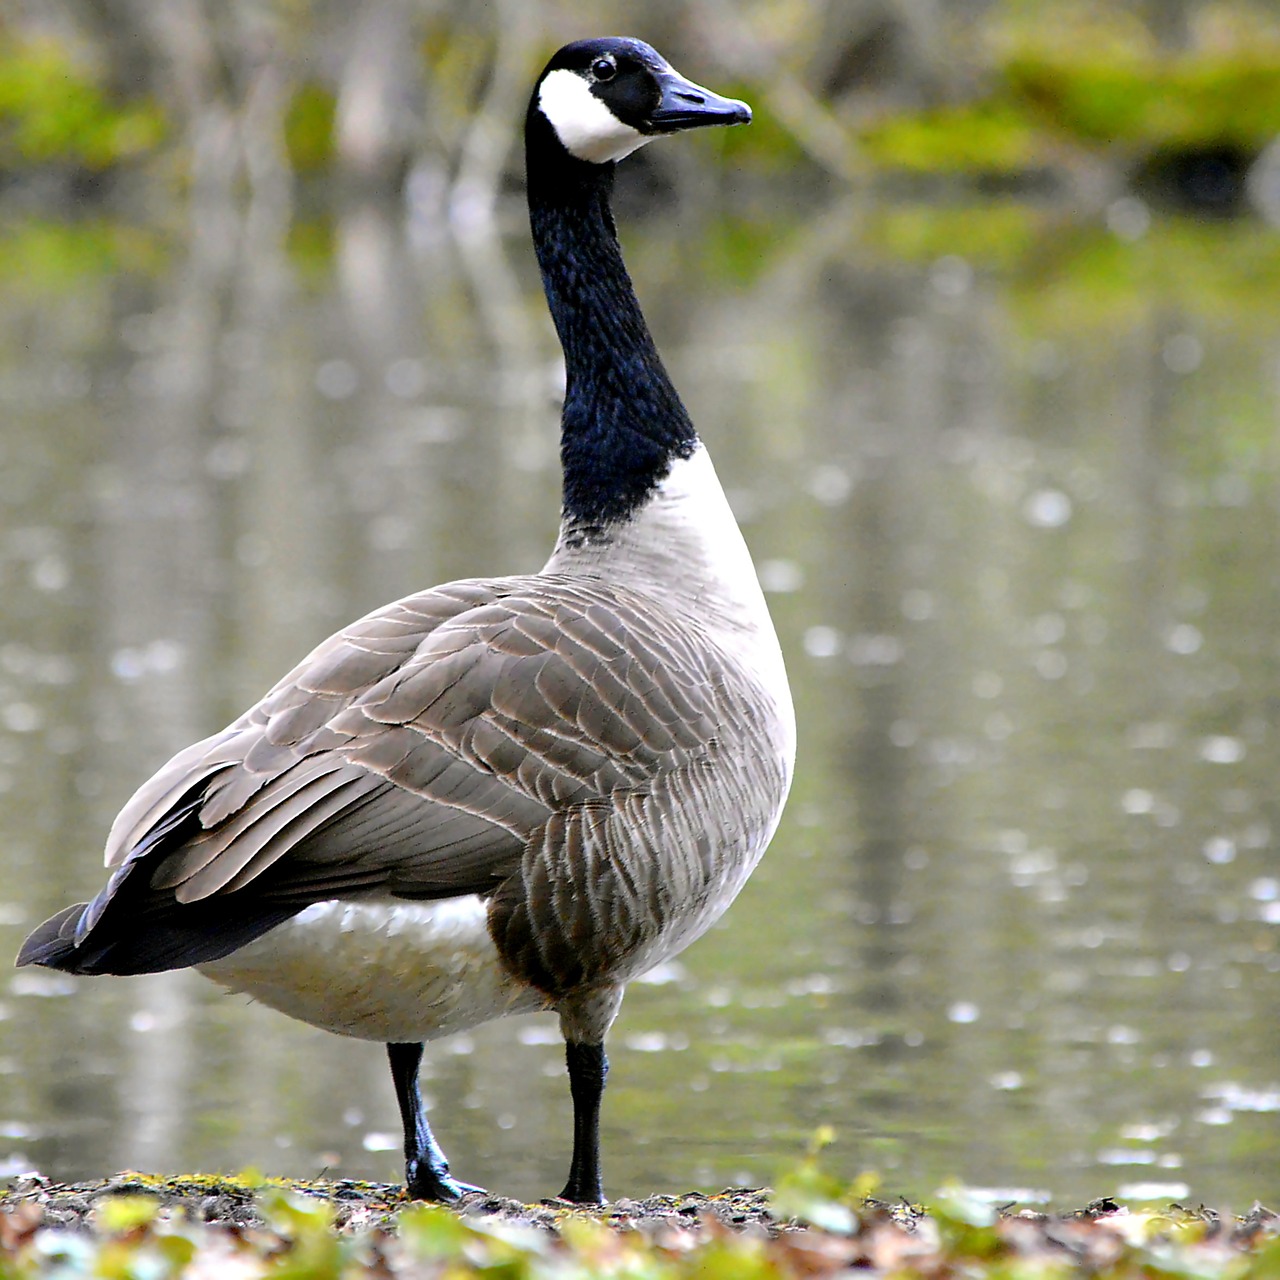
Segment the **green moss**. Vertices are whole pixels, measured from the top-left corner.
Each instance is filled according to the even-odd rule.
[[[277,1178],[267,1178],[253,1168],[234,1175],[196,1173],[177,1176],[170,1176],[130,1171],[118,1175],[110,1181],[110,1190],[130,1196],[136,1193],[154,1193],[159,1195],[226,1194],[250,1196],[265,1188],[296,1186],[296,1181]]]
[[[161,1205],[156,1197],[144,1195],[119,1195],[104,1198],[96,1207],[97,1227],[107,1234],[126,1234],[148,1226],[156,1219]]]

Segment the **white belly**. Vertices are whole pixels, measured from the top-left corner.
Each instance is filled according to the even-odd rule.
[[[548,1007],[544,996],[512,980],[501,965],[486,928],[486,907],[476,896],[438,902],[385,904],[334,902],[317,903],[226,958],[198,967],[202,973],[231,992],[243,993],[287,1015],[338,1034],[385,1042],[415,1042],[441,1037],[507,1014],[529,1012]]]

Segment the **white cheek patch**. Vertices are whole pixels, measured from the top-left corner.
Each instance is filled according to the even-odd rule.
[[[648,141],[649,137],[617,119],[605,104],[591,92],[587,82],[579,75],[565,68],[550,72],[543,80],[539,90],[539,107],[570,154],[581,160],[598,164],[621,159]]]

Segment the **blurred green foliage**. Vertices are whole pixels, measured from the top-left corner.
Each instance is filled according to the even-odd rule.
[[[805,165],[805,151],[775,113],[767,109],[757,109],[750,128],[736,128],[725,132],[720,141],[727,166],[737,171],[747,171],[762,177],[779,177]],[[759,85],[730,81],[716,86],[725,94],[753,103],[759,102]]]
[[[857,1208],[866,1201],[879,1184],[876,1175],[864,1175],[849,1185],[821,1165],[821,1152],[834,1141],[834,1131],[825,1125],[814,1135],[805,1158],[795,1166],[783,1172],[778,1179],[773,1199],[774,1210],[780,1217],[797,1219],[824,1230],[844,1234],[852,1233],[857,1221]]]
[[[872,205],[865,220],[863,241],[873,253],[903,262],[926,265],[949,253],[963,257],[981,270],[998,272],[1006,276],[1015,274],[1041,257],[1043,246],[1059,243],[1071,228],[1062,216],[1042,207],[1010,199],[974,203],[900,202]],[[1085,235],[1102,234],[1092,228]]]
[[[1228,227],[1181,217],[1156,220],[1147,234],[1132,244],[1101,232],[1090,234],[1079,230],[1059,238],[1052,258],[1026,264],[1015,286],[1018,309],[1027,322],[1048,333],[1084,328],[1092,332],[1122,334],[1136,321],[1160,306],[1197,321],[1243,331],[1253,327],[1264,317],[1274,319],[1280,295],[1280,244],[1271,229],[1260,225]]]
[[[804,234],[804,222],[776,212],[768,217],[732,212],[709,223],[699,244],[698,259],[712,278],[745,287],[751,285],[795,233]]]
[[[1030,116],[1081,141],[1104,144],[1119,143],[1145,147],[1232,142],[1259,149],[1280,133],[1280,55],[1244,49],[1235,56],[1213,55],[1180,57],[1169,61],[1151,58],[1101,58],[1080,50],[1068,55],[1014,57],[1003,69],[1005,91]]]
[[[1078,222],[1054,207],[1003,199],[976,203],[888,203],[873,205],[863,221],[860,242],[872,255],[924,267],[949,254],[961,257],[981,273],[997,275],[1005,284],[1011,307],[1027,325],[1045,333],[1068,332],[1120,333],[1150,311],[1154,301],[1193,321],[1252,328],[1264,317],[1274,317],[1280,302],[1280,242],[1270,228],[1258,223],[1200,221],[1189,217],[1155,217],[1141,235],[1128,241],[1094,222]]]
[[[1175,216],[1156,217],[1140,237],[1128,241],[1093,221],[1081,222],[1055,206],[1005,198],[980,201],[860,201],[849,206],[844,237],[855,241],[832,252],[856,256],[880,267],[926,270],[943,257],[957,255],[982,274],[997,278],[1012,310],[1029,328],[1045,332],[1120,332],[1150,310],[1153,298],[1189,319],[1224,326],[1253,326],[1275,315],[1280,297],[1280,240],[1262,223],[1205,221]],[[89,279],[128,272],[151,276],[166,269],[171,255],[166,237],[156,231],[98,218],[66,222],[29,217],[10,223],[0,235],[0,284],[11,294],[52,297],[76,291]],[[755,213],[749,210],[708,223],[696,248],[697,259],[711,276],[747,290],[815,233],[812,224],[787,212]],[[322,289],[332,273],[335,227],[329,219],[309,218],[291,222],[287,254],[301,284]]]
[[[29,217],[7,223],[0,233],[0,286],[9,297],[48,298],[78,291],[87,279],[127,273],[154,275],[162,271],[170,260],[162,237],[152,231],[98,218],[66,222]]]
[[[1040,166],[1049,158],[1050,140],[1015,102],[987,100],[969,104],[946,106],[931,110],[890,116],[863,130],[861,140],[865,155],[877,166],[940,174],[965,173],[1016,174]]]
[[[157,105],[149,101],[118,103],[110,100],[98,83],[56,41],[42,40],[0,42],[0,169],[9,170],[61,162],[98,172],[153,151],[166,136],[165,122]]]
[[[335,227],[332,219],[321,217],[296,217],[290,223],[287,241],[288,257],[300,284],[308,288],[323,289],[331,282],[335,250]]]
[[[292,97],[284,119],[285,145],[293,171],[302,174],[326,172],[332,165],[335,150],[334,133],[336,102],[333,92],[324,86],[307,80],[298,87]]]
[[[1073,151],[1130,158],[1162,149],[1224,142],[1255,151],[1280,133],[1280,35],[1242,0],[1213,0],[1191,6],[1186,38],[1176,49],[1160,45],[1155,9],[1067,0],[1053,6],[1033,0],[1002,0],[989,6],[972,30],[951,16],[937,42],[954,56],[955,67],[939,67],[924,53],[903,60],[892,77],[844,90],[822,68],[860,58],[867,25],[860,9],[818,21],[823,6],[775,2],[753,5],[728,43],[717,85],[759,104],[755,125],[725,138],[724,154],[735,169],[773,178],[812,164],[813,148],[798,120],[818,114],[833,151],[857,152],[866,168],[937,174],[1022,174],[1069,162]],[[9,171],[60,163],[99,172],[170,145],[188,147],[199,107],[171,95],[163,107],[148,96],[121,102],[103,87],[104,77],[48,33],[30,37],[14,26],[0,38],[0,167]],[[489,16],[466,17],[457,11],[421,19],[415,45],[427,98],[421,137],[449,155],[462,146],[495,64],[497,33]],[[295,173],[324,175],[334,168],[337,77],[285,61],[284,148]],[[318,40],[324,28],[313,13],[307,40]],[[93,67],[110,65],[111,53],[97,50]]]
[[[1280,133],[1280,52],[1243,51],[1237,56],[1187,56],[1169,60],[1124,54],[1114,57],[1071,47],[1051,54],[1019,51],[998,69],[988,92],[976,101],[886,115],[859,128],[864,154],[878,166],[928,173],[1016,174],[1051,166],[1070,148],[1140,155],[1163,149],[1229,143],[1257,152]]]
[[[1014,175],[1070,163],[1074,153],[1118,159],[1122,163],[1162,150],[1220,144],[1257,152],[1280,133],[1280,32],[1261,7],[1227,1],[1186,5],[1178,22],[1172,6],[1162,15],[1159,6],[1068,0],[1052,5],[1033,0],[1005,0],[987,10],[976,54],[952,91],[923,106],[903,106],[900,99],[846,119],[866,158],[875,167],[920,173]],[[1157,32],[1172,29],[1177,37],[1163,44]]]

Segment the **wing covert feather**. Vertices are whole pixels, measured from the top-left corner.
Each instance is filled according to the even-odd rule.
[[[667,618],[652,601],[599,581],[537,576],[449,584],[379,610],[325,641],[232,726],[175,757],[125,806],[108,842],[109,865],[127,862],[140,845],[152,869],[151,885],[185,902],[248,888],[280,901],[313,901],[341,892],[386,892],[405,897],[439,897],[490,890],[519,867],[523,852],[556,812],[585,804],[611,809],[621,795],[642,790],[707,753],[725,710],[717,704],[714,646],[695,627]],[[199,831],[176,845],[145,838],[177,804],[200,795]]]

